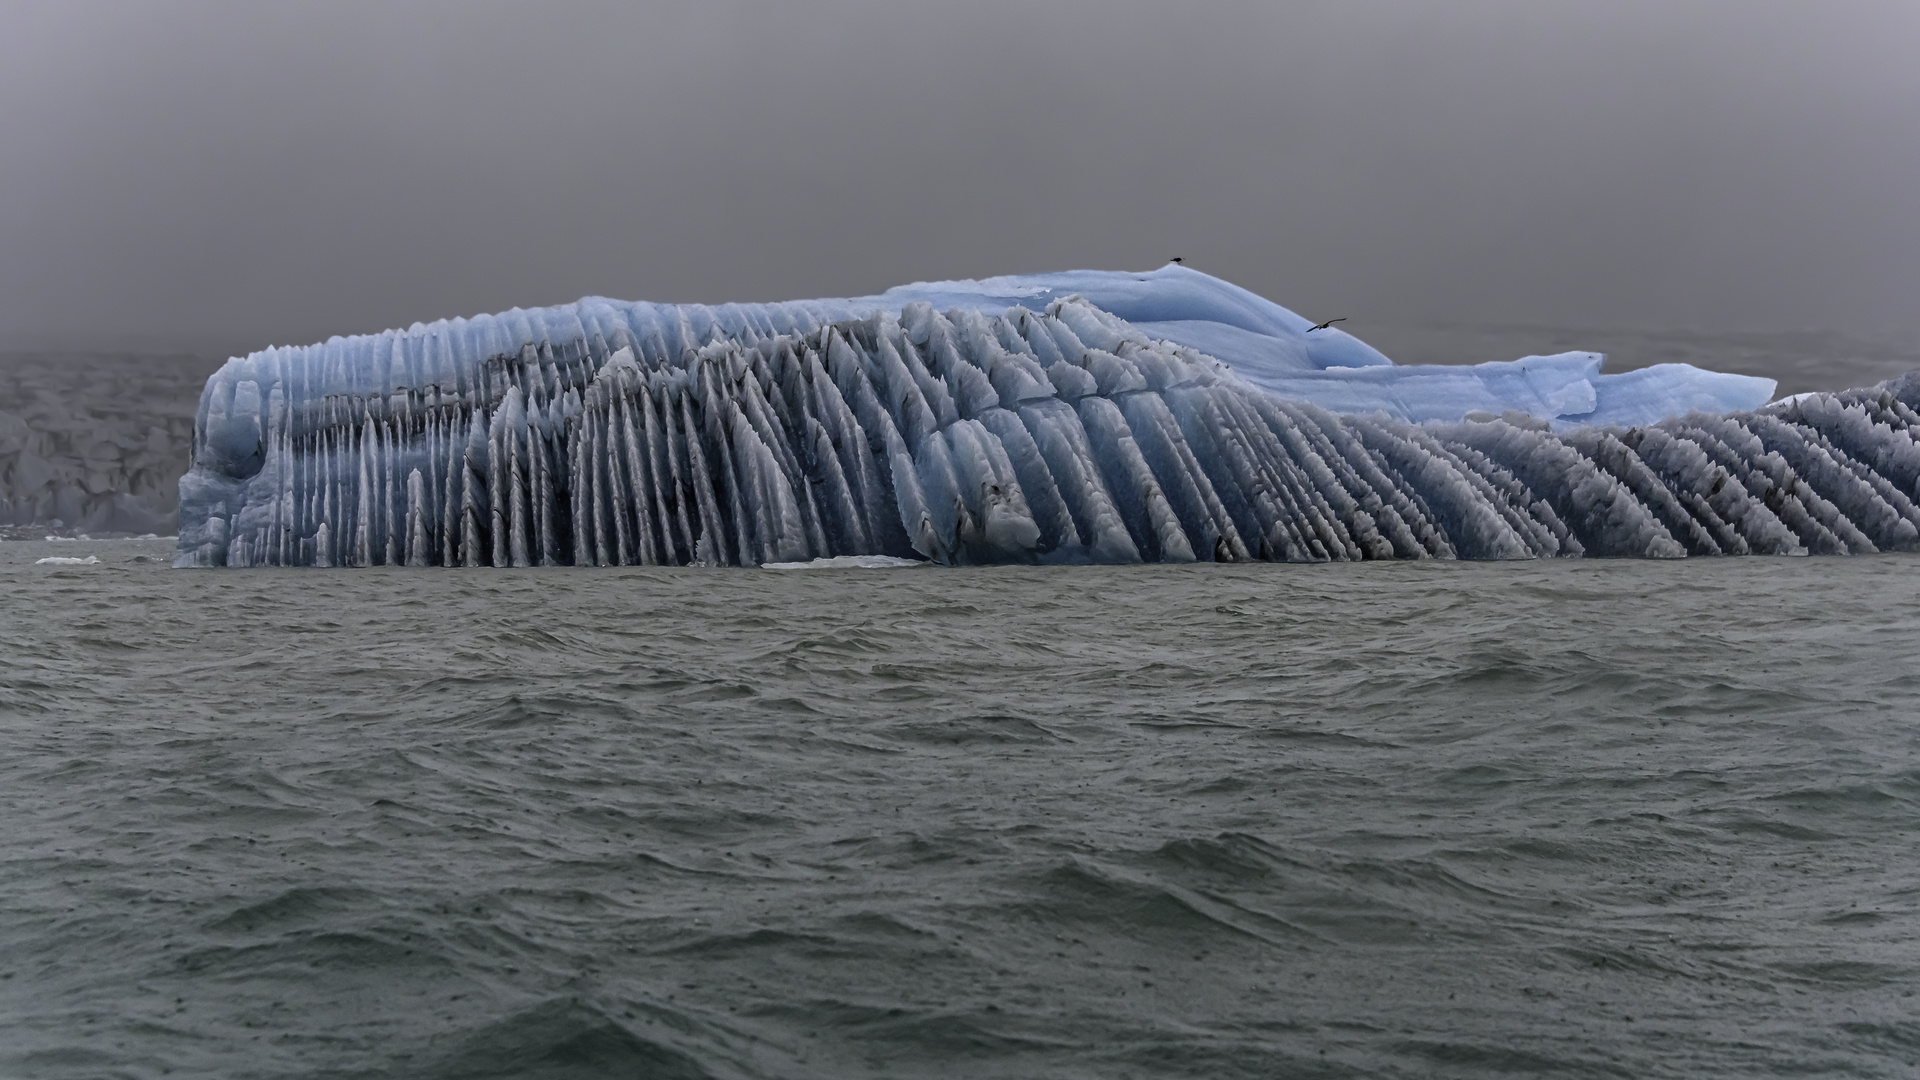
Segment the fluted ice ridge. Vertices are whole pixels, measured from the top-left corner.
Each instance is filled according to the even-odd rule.
[[[747,565],[866,553],[947,563],[1207,561],[1867,552],[1920,546],[1919,380],[1739,412],[1694,412],[1631,428],[1578,427],[1518,410],[1415,424],[1384,411],[1350,416],[1255,385],[1225,363],[1074,296],[997,310],[907,300],[858,316],[828,302],[708,310],[598,302],[252,355],[209,380],[183,493],[179,565]]]

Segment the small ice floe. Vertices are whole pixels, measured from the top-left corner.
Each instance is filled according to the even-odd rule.
[[[36,560],[36,565],[79,566],[92,565],[98,565],[100,561],[98,557],[92,555],[83,558],[59,556],[44,557]]]
[[[761,569],[776,570],[861,569],[878,569],[911,567],[923,565],[921,560],[875,555],[847,555],[819,558],[802,562],[779,562],[762,564]]]

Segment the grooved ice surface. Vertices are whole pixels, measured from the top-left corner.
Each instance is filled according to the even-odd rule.
[[[181,565],[747,565],[873,554],[951,562],[1092,562],[1837,552],[1912,547],[1920,533],[1911,404],[1898,388],[1820,396],[1758,412],[1773,383],[1673,364],[1607,377],[1591,352],[1464,367],[1399,366],[1337,329],[1307,332],[1307,320],[1224,282],[1176,267],[1141,275],[1091,272],[909,285],[872,298],[715,307],[630,304],[599,299],[258,353],[232,361],[209,381],[197,422],[193,466],[182,482]]]

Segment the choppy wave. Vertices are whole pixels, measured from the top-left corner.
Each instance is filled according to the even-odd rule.
[[[33,565],[73,545],[0,544],[0,793],[9,830],[0,863],[0,1075],[323,1077],[1479,1076],[1495,1073],[1645,1077],[1906,1076],[1916,1048],[1910,991],[1920,978],[1910,845],[1920,818],[1920,744],[1909,708],[1920,683],[1902,649],[1920,628],[1913,557],[1777,560],[978,568],[918,572],[745,574],[677,567],[476,576],[381,567],[355,575],[171,573],[166,542],[100,542],[84,574]]]

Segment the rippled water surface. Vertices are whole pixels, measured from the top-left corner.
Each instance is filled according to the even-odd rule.
[[[170,571],[167,542],[0,543],[0,1076],[615,1077],[1913,1076],[1920,1058],[1920,673],[1920,563],[1909,557],[1487,564],[818,571]],[[39,557],[91,555],[99,565],[40,565]]]

